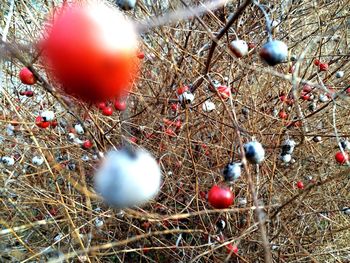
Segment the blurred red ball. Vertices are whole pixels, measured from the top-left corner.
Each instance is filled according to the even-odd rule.
[[[120,96],[129,90],[132,83],[136,79],[138,68],[137,47],[137,35],[132,23],[118,10],[102,2],[93,1],[72,4],[68,4],[55,11],[55,15],[45,33],[45,38],[40,44],[43,49],[44,63],[49,74],[57,81],[64,92],[80,100],[91,103],[109,100]]]

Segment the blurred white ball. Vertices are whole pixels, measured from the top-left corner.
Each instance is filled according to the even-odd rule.
[[[257,141],[252,141],[245,144],[244,147],[246,158],[252,163],[258,164],[262,162],[264,160],[265,156],[265,151],[262,145]]]
[[[248,50],[249,50],[247,43],[243,40],[235,40],[231,42],[229,46],[230,50],[235,54],[235,56],[239,58],[244,56],[248,54]]]
[[[157,162],[151,154],[144,150],[138,149],[133,150],[127,149],[123,149],[118,151],[112,151],[108,153],[95,178],[95,186],[97,191],[104,199],[107,204],[119,208],[130,207],[143,204],[156,196],[159,190],[161,182],[161,171]]]

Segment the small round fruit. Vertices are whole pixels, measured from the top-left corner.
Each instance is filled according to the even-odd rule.
[[[33,97],[34,93],[33,91],[29,90],[28,90],[24,92],[24,95],[28,97]]]
[[[230,254],[237,254],[238,252],[238,247],[235,245],[230,244],[226,245],[227,252]]]
[[[322,71],[327,71],[329,67],[330,66],[326,63],[320,63],[319,66],[319,70]]]
[[[282,109],[279,113],[279,118],[283,119],[287,119],[288,118],[288,114],[284,111]]]
[[[315,59],[314,61],[314,65],[317,66],[321,65],[320,64],[320,60],[319,59]]]
[[[30,85],[34,85],[37,81],[36,77],[34,75],[27,67],[23,67],[20,71],[19,76],[20,79],[23,84]]]
[[[122,111],[126,110],[127,106],[127,105],[125,100],[121,100],[117,99],[116,101],[115,99],[114,106],[117,111]]]
[[[264,44],[260,52],[260,56],[268,65],[273,66],[274,66],[285,61],[286,61],[288,54],[288,49],[287,45],[283,42],[278,40],[272,40]]]
[[[217,209],[223,209],[227,208],[233,204],[234,199],[234,195],[230,189],[226,187],[222,187],[217,185],[214,185],[210,190],[208,194],[208,200],[211,206],[212,206]]]
[[[220,95],[222,99],[226,99],[230,97],[231,91],[231,89],[229,87],[220,85],[220,86],[217,87],[217,90]]]
[[[180,95],[181,95],[185,92],[189,91],[190,90],[188,86],[181,86],[181,87],[177,89],[177,94]]]
[[[243,40],[235,40],[230,43],[229,48],[235,55],[236,57],[240,58],[247,55],[248,53],[249,48],[247,43]]]
[[[104,110],[107,106],[105,102],[99,102],[97,105],[98,109],[100,110]]]
[[[142,59],[144,59],[145,55],[144,52],[138,52],[137,57],[137,58]]]
[[[59,123],[55,120],[54,120],[50,122],[50,127],[52,128],[56,128],[58,124]]]
[[[344,154],[340,151],[339,151],[335,154],[335,158],[337,162],[337,163],[341,164],[345,164],[349,159],[349,157],[348,153],[344,152],[346,154]]]
[[[302,181],[298,181],[296,184],[297,188],[300,189],[304,189],[304,185]]]
[[[45,121],[43,117],[41,116],[37,116],[35,120],[35,124],[39,127],[44,129],[49,127],[50,126],[50,122],[49,121]]]
[[[90,149],[93,145],[91,141],[89,140],[85,140],[83,143],[82,147],[85,149]]]
[[[107,108],[103,109],[103,112],[102,110],[103,115],[107,116],[111,116],[113,114],[113,110],[112,107],[105,107]]]

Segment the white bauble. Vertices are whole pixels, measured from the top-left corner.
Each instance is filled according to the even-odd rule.
[[[37,166],[39,166],[43,164],[44,160],[44,158],[40,156],[34,156],[32,159],[32,163]]]
[[[44,120],[45,121],[53,121],[55,119],[55,115],[53,111],[50,111],[48,110],[43,112],[42,111],[41,116]]]
[[[230,50],[235,54],[235,56],[239,58],[247,55],[249,49],[247,43],[243,40],[235,40],[231,42],[229,46]]]
[[[81,135],[84,134],[85,131],[84,130],[81,124],[76,124],[74,127],[75,130],[77,134]]]
[[[262,145],[257,141],[252,141],[245,144],[244,147],[246,157],[251,163],[258,164],[262,162],[264,160],[265,156],[265,151]]]
[[[112,151],[108,153],[105,160],[97,173],[95,180],[95,185],[96,189],[104,199],[107,204],[119,208],[130,207],[143,204],[156,196],[159,190],[161,182],[161,171],[157,162],[151,154],[144,150],[138,149],[133,150],[127,149],[123,149],[118,151]]]
[[[206,101],[202,104],[202,108],[204,112],[211,112],[216,109],[216,107],[214,103],[210,101]]]

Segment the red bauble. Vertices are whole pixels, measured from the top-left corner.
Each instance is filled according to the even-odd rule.
[[[39,116],[37,116],[35,120],[35,124],[39,127],[44,129],[49,127],[50,126],[50,122],[46,121],[44,121],[43,117]]]
[[[208,194],[208,200],[209,202],[214,208],[221,209],[227,208],[233,204],[234,199],[234,195],[230,189],[226,187],[222,187],[217,185],[214,185],[210,190]]]
[[[322,71],[327,71],[329,66],[327,63],[320,63],[319,66],[319,70]]]
[[[93,1],[65,5],[62,9],[55,10],[55,15],[47,29],[45,37],[40,46],[43,50],[43,61],[48,71],[49,75],[58,81],[64,92],[86,102],[93,103],[110,100],[123,94],[130,89],[131,84],[136,79],[138,69],[137,46],[137,35],[132,23],[118,10],[101,2]]]
[[[118,111],[122,111],[126,110],[127,106],[127,105],[125,100],[121,100],[117,99],[114,104],[116,110]]]
[[[288,118],[288,114],[284,111],[283,110],[279,112],[279,117],[282,119],[287,119]]]
[[[297,188],[300,189],[304,189],[304,185],[302,181],[298,181],[296,184]]]
[[[33,85],[35,84],[37,80],[32,72],[26,67],[25,67],[20,70],[19,77],[22,83],[28,85]]]
[[[341,151],[338,151],[335,155],[335,157],[336,161],[340,164],[345,164],[347,160],[348,161],[349,160],[349,156],[348,153],[345,152],[345,156]]]
[[[107,116],[111,116],[113,113],[113,111],[112,107],[108,107],[104,108],[102,112],[103,114],[103,115]]]
[[[91,141],[90,140],[86,140],[85,142],[84,140],[82,147],[85,149],[90,149],[93,145]]]

